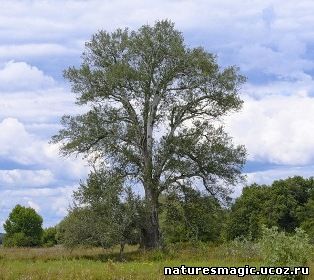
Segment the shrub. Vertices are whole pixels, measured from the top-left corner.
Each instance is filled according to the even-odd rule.
[[[238,237],[231,241],[227,243],[223,246],[224,255],[235,258],[245,260],[254,259],[258,257],[259,255],[258,247],[256,243],[256,242],[253,241],[251,235],[247,238],[243,236],[239,237]]]
[[[288,234],[284,232],[279,232],[277,227],[272,227],[270,230],[263,226],[263,233],[262,237],[259,242],[259,248],[263,261],[262,266],[271,267],[288,267],[292,268],[297,267],[306,266],[310,254],[310,250],[309,239],[307,235],[304,231],[300,229],[296,229],[294,234]],[[295,276],[276,276],[264,275],[256,278],[265,280],[272,279],[304,279],[301,275]]]
[[[51,247],[57,244],[57,240],[56,237],[57,231],[56,227],[50,227],[45,229],[44,229],[42,237],[42,245],[45,247]]]
[[[24,234],[26,233],[20,232],[10,235],[6,235],[4,236],[3,245],[6,247],[29,247],[33,245],[32,238],[29,237]]]

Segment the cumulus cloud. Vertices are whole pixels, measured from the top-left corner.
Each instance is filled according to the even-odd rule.
[[[64,187],[46,188],[37,188],[9,190],[0,190],[0,194],[2,198],[0,202],[0,216],[3,222],[0,225],[0,232],[3,232],[3,223],[8,216],[13,207],[17,204],[20,204],[27,207],[31,207],[36,210],[39,214],[43,216],[44,220],[44,227],[53,226],[57,224],[66,214],[68,208],[72,201],[72,195],[73,191],[78,187],[76,186],[62,186]]]
[[[201,0],[193,1],[152,1],[138,0],[135,6],[133,2],[122,0],[116,1],[109,4],[103,1],[95,0],[87,1],[48,1],[44,2],[32,1],[8,1],[2,4],[6,14],[0,15],[0,26],[6,26],[0,30],[0,59],[13,59],[28,60],[37,57],[44,59],[48,56],[55,56],[54,62],[62,63],[60,59],[72,55],[79,56],[83,49],[83,42],[89,39],[91,35],[101,28],[110,31],[120,27],[136,28],[145,23],[153,24],[158,19],[172,19],[184,34],[189,45],[202,45],[210,51],[217,53],[224,65],[235,64],[240,65],[244,72],[251,71],[257,71],[275,75],[279,78],[294,78],[302,77],[306,71],[313,69],[313,62],[307,57],[308,51],[308,45],[314,44],[311,27],[314,23],[312,12],[314,8],[313,2],[304,0],[297,3],[291,0],[283,3],[274,0],[260,1],[220,1],[216,0],[208,1]]]
[[[313,176],[313,167],[314,166],[311,165],[307,166],[302,166],[284,167],[276,168],[263,171],[251,172],[246,174],[247,178],[247,184],[249,185],[253,183],[264,184],[272,184],[273,180],[285,179],[289,177],[300,176],[302,176],[306,178]]]
[[[0,91],[7,91],[28,90],[32,90],[40,88],[48,88],[54,85],[54,79],[46,75],[40,70],[37,67],[29,65],[24,62],[20,62],[10,61],[5,63],[4,67],[0,70]]]
[[[4,189],[5,188],[19,188],[23,187],[26,188],[30,186],[33,187],[40,187],[48,185],[54,182],[54,177],[53,173],[49,170],[22,170],[14,169],[12,170],[0,170],[0,188]]]
[[[11,187],[37,187],[50,186],[54,183],[68,180],[73,182],[85,177],[88,171],[86,163],[81,158],[74,158],[62,159],[59,154],[59,150],[58,145],[48,143],[48,139],[41,139],[27,131],[22,123],[16,119],[10,118],[6,118],[0,124],[0,130],[4,132],[0,136],[0,157],[4,160],[14,162],[28,166],[33,170],[23,170],[19,169],[11,170],[0,170],[0,185],[2,188]]]
[[[279,164],[296,165],[310,164],[314,162],[314,98],[304,95],[296,95],[288,96],[273,95],[260,99],[256,99],[249,97],[245,97],[244,106],[241,112],[233,115],[227,120],[227,127],[237,143],[242,143],[247,147],[249,155],[248,159],[254,161],[267,162]]]
[[[75,97],[67,88],[57,82],[51,77],[38,68],[25,62],[20,62],[10,61],[5,63],[0,72],[0,119],[9,117],[23,120],[25,122],[36,124],[44,123],[49,124],[54,124],[59,120],[62,115],[69,113],[75,114],[83,110],[74,105]],[[41,128],[37,125],[37,129]]]
[[[60,156],[58,145],[49,144],[50,137],[57,132],[60,127],[59,122],[61,115],[68,113],[76,113],[83,111],[74,105],[74,96],[66,89],[59,85],[51,76],[47,75],[37,67],[24,62],[9,61],[5,63],[0,72],[0,131],[0,158],[2,165],[0,172],[0,192],[3,199],[0,205],[0,219],[5,219],[11,209],[18,203],[27,206],[31,206],[45,216],[45,222],[51,225],[59,221],[61,217],[65,215],[70,199],[69,199],[72,188],[66,188],[62,187],[71,184],[76,187],[80,180],[85,178],[89,169],[85,161],[80,158],[72,157],[65,159]],[[10,168],[6,168],[6,162],[10,162]],[[51,204],[45,205],[49,199]]]
[[[1,147],[0,152],[0,156],[9,160],[12,160],[24,164],[30,164],[38,161],[38,147],[34,136],[27,133],[22,123],[16,119],[12,118],[5,118],[0,124],[0,128],[3,133],[0,134],[0,145]]]
[[[83,111],[80,107],[74,106],[75,99],[73,94],[69,93],[69,91],[60,87],[52,87],[54,88],[49,88],[32,91],[4,92],[0,93],[0,119],[9,117],[23,120],[24,122],[36,124],[46,123],[46,124],[59,122],[61,116],[68,113],[75,114]]]
[[[265,82],[259,85],[255,85],[251,83],[246,84],[243,89],[243,94],[244,98],[247,96],[260,100],[264,98],[268,98],[270,95],[277,96],[301,96],[299,97],[306,96],[314,96],[314,81],[310,75],[304,75],[301,79],[288,81],[282,80],[274,80],[269,82]]]
[[[25,57],[44,56],[63,55],[78,54],[78,48],[75,49],[61,45],[57,44],[49,43],[51,44],[45,43],[38,43],[34,44],[27,44],[13,45],[15,44],[9,45],[0,45],[0,59],[19,59]]]
[[[303,52],[299,55],[293,50],[294,57],[290,52],[289,47],[281,50],[275,50],[268,46],[264,46],[257,44],[253,45],[251,44],[240,48],[237,59],[243,71],[260,71],[266,74],[273,74],[280,78],[301,79],[307,76],[305,72],[314,68],[314,62],[310,59],[306,59],[302,57]],[[286,45],[296,45],[303,44],[296,40],[292,39],[282,40],[281,44]],[[304,46],[300,47],[304,49]]]
[[[40,210],[40,206],[32,201],[30,199],[28,202],[27,200],[27,204],[30,205],[28,206],[32,208],[37,212],[41,211]]]

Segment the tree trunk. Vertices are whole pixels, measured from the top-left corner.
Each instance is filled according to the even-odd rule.
[[[119,260],[122,261],[123,261],[123,255],[125,244],[125,243],[126,242],[122,241],[121,240],[120,245]]]
[[[146,194],[146,205],[145,218],[144,225],[142,229],[142,242],[141,247],[143,247],[147,249],[150,249],[159,248],[161,244],[160,239],[159,221],[158,218],[158,201],[156,197],[151,195],[151,191],[147,191]]]

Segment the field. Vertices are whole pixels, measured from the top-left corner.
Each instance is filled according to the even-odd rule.
[[[26,280],[37,279],[82,279],[86,280],[91,279],[174,279],[239,279],[235,276],[190,276],[172,277],[163,275],[163,268],[166,266],[179,266],[182,264],[189,266],[243,266],[247,265],[254,266],[260,266],[260,261],[254,252],[254,248],[232,248],[225,246],[202,245],[196,247],[188,246],[172,247],[165,253],[158,251],[140,251],[135,247],[127,247],[122,261],[119,261],[118,249],[106,250],[99,248],[83,248],[72,250],[68,250],[61,247],[48,248],[18,249],[8,249],[0,248],[0,279],[22,279]],[[314,271],[314,256],[311,256],[310,271]],[[241,279],[253,279],[252,277],[246,276]],[[314,279],[311,275],[308,279]]]

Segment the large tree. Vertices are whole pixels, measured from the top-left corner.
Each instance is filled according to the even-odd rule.
[[[140,197],[135,195],[130,188],[123,189],[121,182],[114,180],[115,178],[108,177],[107,174],[99,171],[90,173],[86,182],[81,184],[77,191],[74,192],[74,205],[67,216],[58,226],[58,233],[59,241],[68,247],[74,247],[78,245],[90,245],[99,246],[106,248],[119,244],[121,249],[121,255],[124,248],[125,244],[134,244],[140,241],[139,233],[140,223],[140,218],[142,210],[142,205]]]
[[[146,213],[145,225],[143,229],[143,240],[146,247],[157,247],[160,243],[160,237],[158,217],[158,198],[163,191],[174,185],[188,184],[192,182],[199,186],[203,185],[212,195],[223,197],[227,189],[241,178],[241,169],[244,163],[246,153],[243,146],[234,146],[229,137],[222,128],[222,118],[230,112],[240,110],[242,102],[238,94],[240,86],[245,79],[238,72],[236,67],[227,67],[223,69],[218,65],[215,56],[200,48],[189,48],[185,45],[182,34],[174,28],[174,23],[167,21],[159,21],[154,26],[144,25],[136,31],[118,29],[111,33],[103,31],[96,33],[86,45],[86,49],[82,56],[83,62],[79,68],[71,67],[65,71],[65,77],[72,83],[72,89],[77,95],[77,104],[83,106],[88,112],[75,116],[63,116],[62,121],[64,128],[53,138],[53,142],[63,142],[62,150],[64,154],[79,153],[95,157],[103,162],[103,166],[110,175],[126,183],[141,184],[145,191]]]

